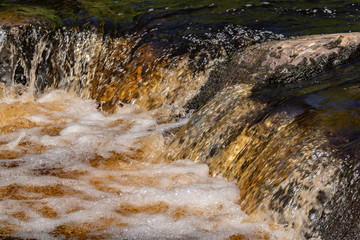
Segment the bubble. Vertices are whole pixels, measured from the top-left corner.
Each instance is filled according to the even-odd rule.
[[[36,100],[22,99],[15,101],[3,102],[2,108],[18,109],[18,112],[8,113],[8,120],[3,119],[3,126],[11,125],[14,118],[27,117],[28,125],[13,130],[0,136],[0,152],[5,157],[1,160],[0,179],[0,208],[2,225],[6,226],[9,236],[49,239],[105,236],[109,238],[123,237],[129,239],[176,238],[223,239],[239,234],[253,238],[262,238],[258,228],[272,239],[277,239],[285,233],[271,229],[265,224],[244,222],[247,216],[237,204],[240,194],[237,185],[220,177],[210,177],[207,164],[199,164],[184,159],[166,163],[159,158],[166,145],[162,133],[186,124],[187,119],[161,125],[157,124],[149,113],[133,105],[125,105],[111,114],[106,114],[97,110],[95,101],[77,99],[62,91],[54,91]],[[10,151],[6,156],[4,151]],[[24,105],[28,106],[24,112]]]

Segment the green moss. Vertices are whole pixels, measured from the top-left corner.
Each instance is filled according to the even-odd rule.
[[[49,9],[37,6],[28,6],[30,7],[19,6],[16,10],[18,12],[27,16],[31,16],[42,17],[47,20],[48,20],[53,23],[60,24],[61,20],[61,18],[57,15],[55,10],[51,9]]]

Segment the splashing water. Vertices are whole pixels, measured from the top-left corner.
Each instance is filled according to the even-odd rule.
[[[58,15],[64,23],[54,28],[29,16],[11,17],[19,10],[7,9],[16,2],[29,6],[20,9],[22,13],[31,10],[34,16],[45,13],[38,4],[56,5],[49,1],[29,1],[25,4],[20,1],[0,3],[4,27],[0,31],[0,206],[0,238],[23,239],[194,239],[298,239],[320,237],[324,239],[354,239],[358,234],[357,224],[359,196],[358,139],[358,80],[345,80],[313,79],[315,84],[324,82],[324,86],[281,86],[258,88],[248,79],[259,79],[266,82],[256,68],[244,71],[240,82],[236,54],[242,58],[248,51],[250,58],[262,53],[268,48],[256,43],[280,39],[290,35],[356,30],[357,4],[320,2],[314,7],[304,3],[284,5],[282,1],[257,1],[219,4],[197,3],[190,8],[184,5],[161,7],[146,2],[137,13],[114,12],[120,19],[103,19],[101,15],[112,16],[108,11],[96,15],[92,9],[113,10],[123,3],[103,0],[104,4],[86,5],[87,0],[71,2],[74,10],[84,12],[71,20],[71,15]],[[328,68],[358,57],[359,43],[345,50],[338,48],[344,40],[342,36],[322,46],[328,50],[339,51],[339,59],[333,55],[328,59]],[[269,56],[275,60],[287,48],[277,47]],[[287,56],[296,62],[307,51]],[[316,64],[306,72],[324,70]],[[220,175],[237,181],[237,185],[226,181]],[[186,117],[196,110],[188,124]],[[292,75],[282,71],[277,76]],[[314,46],[311,41],[305,49]]]
[[[0,232],[5,236],[26,238],[51,239],[80,237],[84,238],[131,239],[182,239],[186,238],[211,239],[287,239],[291,233],[284,233],[265,224],[249,219],[236,203],[239,199],[239,192],[235,183],[231,183],[220,177],[210,178],[207,165],[194,163],[188,160],[179,160],[167,164],[158,157],[164,148],[166,139],[161,133],[179,125],[179,123],[160,125],[144,110],[134,105],[118,108],[112,115],[97,111],[95,101],[77,99],[62,91],[53,91],[37,99],[24,95],[16,99],[3,99],[0,103],[1,124],[0,149],[0,199]]]

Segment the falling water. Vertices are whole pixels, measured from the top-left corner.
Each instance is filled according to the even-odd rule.
[[[35,100],[24,95],[17,99],[5,98],[1,99],[1,184],[0,188],[1,206],[0,232],[15,237],[49,239],[80,237],[92,238],[161,239],[193,238],[202,239],[222,239],[235,235],[244,236],[252,239],[277,238],[283,235],[261,222],[252,222],[236,203],[239,199],[239,192],[235,184],[228,182],[222,178],[210,178],[207,165],[193,163],[188,160],[178,160],[168,165],[158,157],[164,149],[166,141],[162,133],[178,126],[179,123],[160,125],[144,110],[134,105],[126,105],[121,108],[117,108],[113,114],[107,114],[97,111],[95,101],[75,98],[63,91],[52,91]]]
[[[308,239],[357,239],[360,233],[359,152],[360,115],[359,108],[359,65],[360,33],[304,37],[293,39],[288,35],[337,32],[340,27],[345,31],[357,30],[358,4],[319,1],[316,7],[309,6],[307,1],[291,2],[237,1],[215,5],[202,2],[164,5],[162,1],[147,2],[127,1],[104,1],[105,4],[86,1],[73,1],[62,10],[55,4],[61,20],[53,15],[50,1],[28,1],[28,6],[5,0],[0,6],[0,131],[0,238],[21,239]],[[36,10],[44,19],[27,15]],[[298,21],[309,28],[298,26],[292,21]],[[309,25],[309,17],[317,23]],[[265,19],[264,11],[270,12]]]
[[[54,31],[40,28],[24,27],[8,32],[1,30],[1,62],[2,66],[1,105],[1,173],[1,206],[0,233],[15,238],[32,238],[47,239],[70,238],[182,239],[186,238],[209,239],[240,238],[259,239],[288,239],[292,233],[281,231],[275,224],[271,227],[264,222],[249,218],[238,205],[239,191],[235,184],[220,177],[210,177],[208,166],[184,159],[168,162],[161,156],[174,133],[187,122],[185,104],[194,96],[211,69],[220,58],[213,60],[210,55],[207,60],[197,60],[197,56],[190,58],[187,53],[177,57],[159,54],[149,45],[138,46],[135,38],[110,38],[96,32],[87,31],[83,32],[62,29]],[[215,55],[222,54],[220,49]]]

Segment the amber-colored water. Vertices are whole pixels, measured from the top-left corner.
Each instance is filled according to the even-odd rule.
[[[0,79],[1,83],[0,122],[0,235],[5,238],[68,239],[306,239],[311,238],[334,239],[357,239],[360,233],[358,222],[360,218],[359,169],[359,65],[356,61],[309,80],[310,83],[255,88],[253,84],[238,84],[236,71],[224,73],[234,53],[241,54],[242,49],[255,43],[279,39],[293,35],[358,31],[359,2],[331,1],[220,1],[215,3],[183,1],[89,1],[5,0],[0,3]],[[199,104],[195,97],[211,73],[215,75],[214,84],[201,94]]]
[[[0,219],[0,236],[45,239],[155,239],[228,239],[287,239],[292,235],[276,230],[276,226],[270,227],[264,223],[249,219],[236,203],[239,199],[239,192],[235,184],[219,177],[215,178],[209,177],[208,166],[180,159],[171,163],[166,163],[159,157],[165,149],[166,139],[162,133],[178,126],[178,123],[158,125],[148,112],[139,107],[126,105],[111,114],[97,111],[95,101],[77,99],[62,91],[53,91],[38,99],[24,95],[18,98],[4,99],[0,102],[1,123],[0,146],[0,208],[2,213]]]

